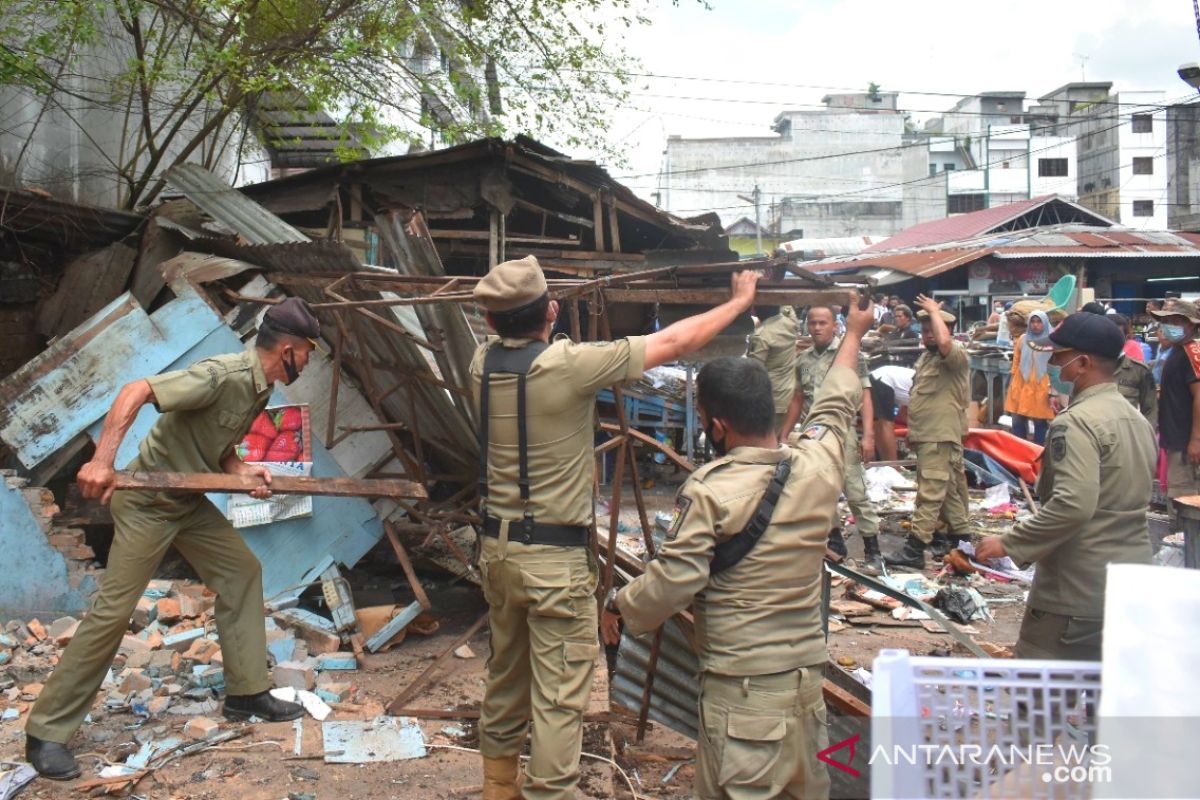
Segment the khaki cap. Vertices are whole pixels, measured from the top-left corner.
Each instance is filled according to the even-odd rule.
[[[476,284],[473,294],[476,301],[492,312],[504,312],[516,310],[535,302],[547,293],[547,285],[545,277],[535,257],[531,255],[522,259],[503,262],[497,265]]]
[[[956,316],[943,310],[939,311],[942,320],[947,323],[952,323],[956,322]],[[925,320],[929,319],[929,312],[923,309],[917,312],[916,317],[919,320]]]
[[[1159,311],[1150,311],[1149,313],[1156,317],[1161,318],[1173,316],[1183,316],[1195,323],[1200,323],[1200,310],[1195,303],[1176,298],[1172,298],[1167,301],[1163,310]]]

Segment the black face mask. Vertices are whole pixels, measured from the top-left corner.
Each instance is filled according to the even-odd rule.
[[[294,351],[289,351],[286,358],[282,362],[287,378],[286,383],[289,385],[295,382],[300,374],[295,362]]]
[[[932,344],[926,344],[925,348],[929,353],[934,354],[938,353],[940,348],[936,343]]]
[[[719,457],[723,456],[728,452],[724,440],[720,441],[716,440],[713,432],[714,426],[711,420],[706,427],[705,432],[707,439],[715,454]]]

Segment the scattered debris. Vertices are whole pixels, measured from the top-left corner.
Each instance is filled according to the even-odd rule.
[[[200,740],[209,740],[216,736],[219,732],[219,723],[205,717],[197,717],[188,721],[185,725],[183,730],[186,735],[193,739]]]
[[[354,763],[385,762],[424,757],[427,753],[421,729],[412,718],[380,716],[370,721],[325,721],[322,728],[326,763]]]
[[[15,765],[15,766],[0,773],[0,800],[9,800],[17,795],[23,787],[30,783],[37,775],[36,771],[30,766],[25,764]]]
[[[453,652],[455,657],[462,659],[468,659],[475,658],[476,656],[475,652],[471,649],[469,645],[465,644],[453,650]]]

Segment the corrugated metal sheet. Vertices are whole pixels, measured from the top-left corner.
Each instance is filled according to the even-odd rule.
[[[1031,199],[919,224],[906,229],[878,244],[868,248],[866,252],[875,253],[954,242],[974,238],[999,229],[1042,206],[1058,204],[1090,224],[1107,227],[1115,223],[1090,210],[1055,195],[1047,195]]]
[[[14,188],[0,187],[0,230],[27,240],[39,240],[51,245],[73,245],[83,248],[104,246],[122,238],[136,230],[147,219],[144,215],[68,202]]]
[[[171,168],[165,175],[168,182],[181,190],[188,199],[216,220],[237,233],[252,244],[275,244],[289,242],[309,242],[308,238],[294,227],[284,222],[204,168],[193,164],[184,164]]]

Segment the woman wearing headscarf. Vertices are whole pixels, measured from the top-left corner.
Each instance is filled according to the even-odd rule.
[[[1050,401],[1050,381],[1047,368],[1051,352],[1036,349],[1030,345],[1045,345],[1049,340],[1051,325],[1047,314],[1042,311],[1034,311],[1030,315],[1026,331],[1014,343],[1011,377],[1005,405],[1005,410],[1012,418],[1012,433],[1022,439],[1029,439],[1029,423],[1033,422],[1033,441],[1040,445],[1044,443],[1049,421],[1055,416]]]

